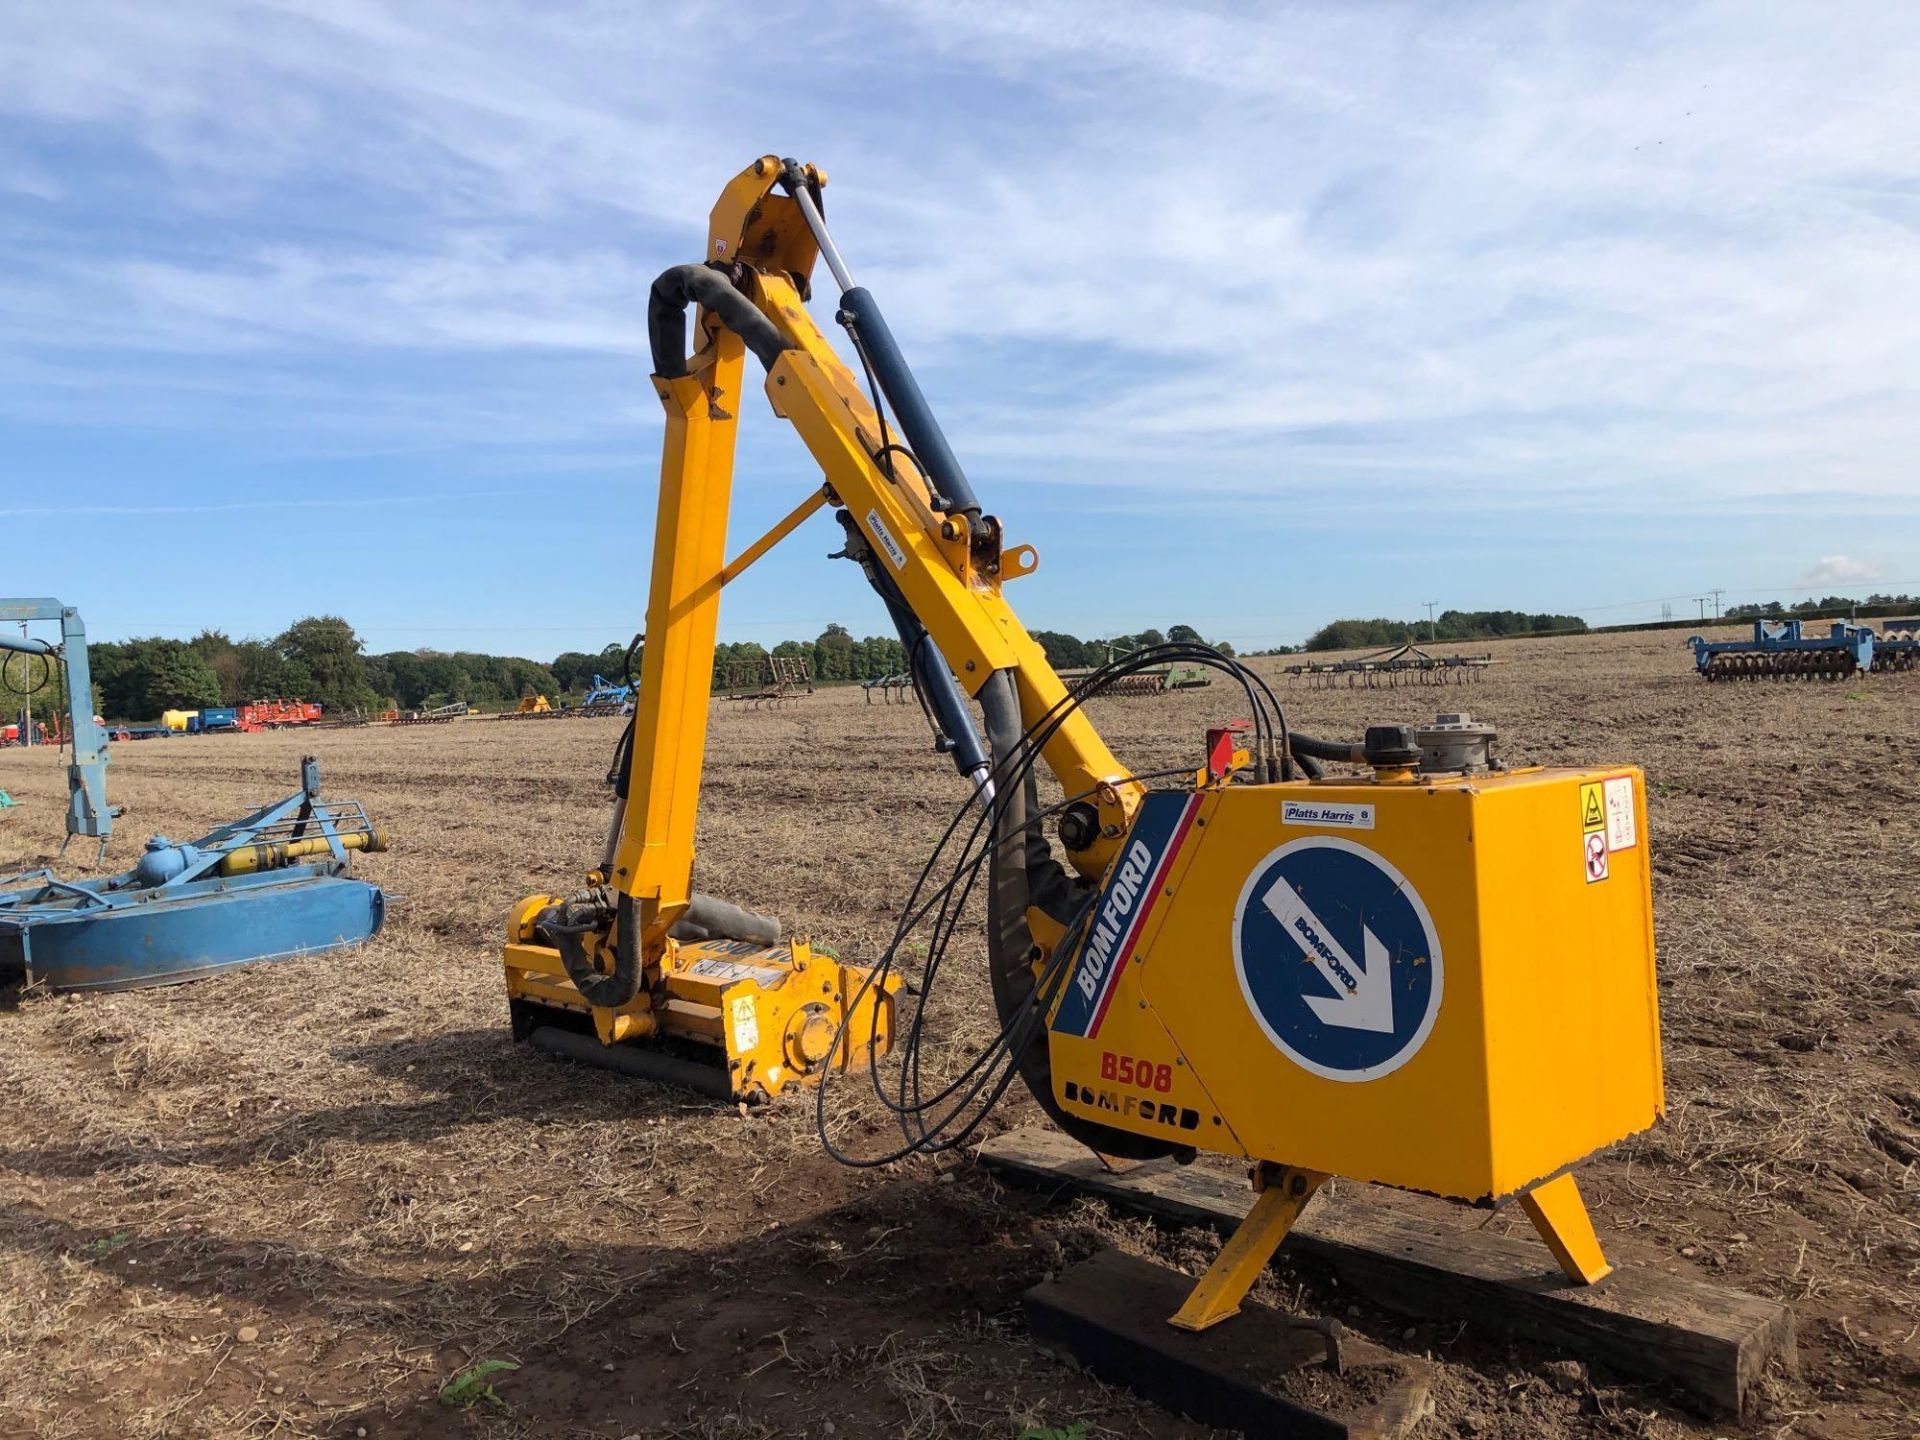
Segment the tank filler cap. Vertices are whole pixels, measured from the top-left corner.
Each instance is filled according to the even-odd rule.
[[[1467,712],[1440,712],[1431,725],[1419,728],[1413,734],[1421,753],[1418,769],[1424,773],[1452,772],[1479,773],[1494,769],[1493,746],[1498,734],[1493,726],[1476,720]]]
[[[1369,726],[1364,733],[1363,754],[1366,763],[1375,769],[1377,779],[1400,778],[1395,772],[1410,772],[1422,758],[1413,729],[1404,725]]]

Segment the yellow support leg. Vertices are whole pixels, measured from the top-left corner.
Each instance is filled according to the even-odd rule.
[[[1613,1267],[1607,1262],[1573,1175],[1569,1171],[1520,1195],[1519,1203],[1567,1276],[1582,1284],[1594,1284],[1612,1272]]]
[[[1321,1172],[1287,1167],[1263,1168],[1258,1196],[1246,1218],[1226,1241],[1218,1255],[1170,1322],[1176,1327],[1191,1331],[1202,1331],[1239,1312],[1242,1301],[1317,1190],[1328,1177]]]

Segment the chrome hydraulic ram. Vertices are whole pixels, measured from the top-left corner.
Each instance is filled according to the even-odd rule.
[[[933,484],[936,507],[963,518],[970,534],[982,533],[982,508],[871,293],[855,284],[826,227],[812,191],[796,161],[786,161],[783,178],[842,293],[838,319],[849,332],[871,368],[916,461]]]

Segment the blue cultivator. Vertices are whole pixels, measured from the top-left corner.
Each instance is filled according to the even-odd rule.
[[[633,707],[634,687],[629,683],[614,683],[595,673],[578,709],[579,713],[586,716],[605,715],[619,715],[631,713]]]
[[[317,760],[303,759],[301,791],[185,845],[155,835],[132,870],[107,878],[63,882],[46,869],[0,878],[0,983],[73,991],[126,989],[178,982],[239,965],[320,953],[367,941],[382,927],[387,900],[380,888],[348,877],[350,851],[385,851],[386,837],[357,802],[321,802]]]
[[[1699,636],[1690,637],[1697,672],[1708,680],[1776,678],[1839,679],[1874,669],[1876,635],[1870,627],[1836,621],[1826,636],[1806,634],[1800,620],[1774,621],[1757,620],[1751,641],[1708,641]]]

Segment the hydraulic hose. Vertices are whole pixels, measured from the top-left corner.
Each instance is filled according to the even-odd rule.
[[[704,894],[695,893],[682,917],[673,926],[670,933],[675,939],[698,940],[715,936],[767,946],[777,945],[781,937],[781,927],[779,921]]]
[[[638,994],[642,972],[636,933],[638,923],[633,898],[621,891],[613,894],[614,968],[611,974],[602,973],[594,964],[582,936],[603,931],[607,921],[607,888],[596,886],[546,908],[534,921],[535,932],[552,941],[576,989],[589,1004],[614,1009],[628,1003]],[[782,930],[779,921],[697,892],[669,933],[679,940],[701,940],[715,936],[767,946],[778,944]]]
[[[736,333],[766,368],[772,366],[782,352],[792,347],[747,296],[734,287],[722,271],[698,263],[673,266],[655,279],[649,296],[648,327],[654,373],[664,379],[684,378],[688,373],[686,307],[696,303],[715,313],[727,328]]]
[[[1033,786],[1008,782],[1017,771],[1024,733],[1012,672],[998,671],[979,693],[998,779],[994,816],[995,828],[989,887],[989,964],[992,993],[1003,1030],[1009,1030],[1037,1002],[1034,963],[1034,942],[1026,920],[1028,906],[1036,903],[1051,911],[1059,904],[1069,883],[1035,824],[1030,821]],[[1158,1158],[1182,1152],[1179,1144],[1095,1123],[1064,1111],[1054,1097],[1047,1033],[1044,1023],[1031,1026],[1030,1038],[1013,1052],[1014,1067],[1040,1106],[1063,1131],[1098,1152],[1128,1159]]]
[[[35,650],[16,642],[0,646],[0,687],[15,695],[30,696],[37,694],[46,687],[52,676],[53,664],[51,648]],[[23,683],[18,683],[12,676],[13,666],[16,656],[24,656],[25,660],[21,667]],[[37,659],[42,667],[36,680],[31,665]]]
[[[1298,758],[1357,764],[1365,763],[1365,746],[1359,742],[1331,741],[1304,735],[1298,732],[1288,732],[1288,747],[1291,753]]]
[[[576,910],[598,909],[591,900],[570,901],[549,908],[536,919],[536,928],[551,937],[574,986],[584,1000],[595,1006],[612,1009],[629,1004],[638,992],[642,972],[636,935],[637,922],[632,898],[621,891],[615,899],[615,965],[612,974],[601,974],[588,954],[581,935],[600,926],[597,917],[576,915]]]

